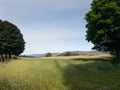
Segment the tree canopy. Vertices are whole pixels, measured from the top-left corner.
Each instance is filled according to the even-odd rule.
[[[47,57],[51,57],[53,55],[51,53],[47,53],[46,56]]]
[[[88,30],[87,31],[86,39],[94,44],[94,45],[93,49],[95,49],[99,51],[103,51],[112,53],[112,54],[116,55],[117,59],[120,59],[120,44],[119,46],[120,42],[120,0],[93,0],[92,4],[91,5],[91,10],[86,14],[85,18],[87,22],[86,26]]]
[[[10,59],[11,55],[17,55],[21,54],[24,50],[25,44],[25,40],[24,42],[23,36],[20,31],[17,27],[18,26],[16,26],[13,24],[7,21],[4,21],[0,20],[0,47],[1,45],[0,49],[0,53],[3,60],[4,60],[3,56],[6,56],[6,60],[8,56],[8,54]]]

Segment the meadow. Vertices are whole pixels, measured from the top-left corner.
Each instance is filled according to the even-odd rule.
[[[0,90],[103,90],[104,87],[108,87],[112,89],[110,90],[120,90],[120,65],[118,64],[114,65],[110,62],[111,58],[111,56],[107,55],[101,55],[89,56],[83,55],[81,56],[74,56],[60,57],[56,57],[36,58],[20,58],[17,60],[13,60],[9,62],[1,63],[0,61]]]

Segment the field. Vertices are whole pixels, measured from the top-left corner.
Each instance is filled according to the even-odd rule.
[[[0,90],[103,90],[103,88],[111,88],[111,90],[120,90],[120,65],[114,65],[110,63],[111,57],[108,55],[103,55],[87,56],[83,55],[83,56],[61,57],[41,58],[21,58],[17,60],[12,60],[14,61],[4,63],[0,63]]]

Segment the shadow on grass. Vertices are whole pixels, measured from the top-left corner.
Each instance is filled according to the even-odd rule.
[[[88,61],[106,61],[110,62],[114,59],[111,57],[103,57],[99,58],[74,58],[70,60],[75,60]]]
[[[78,59],[71,59],[74,60],[78,60],[89,61],[93,60],[95,62],[91,62],[84,64],[75,64],[69,63],[68,66],[67,65],[63,71],[64,71],[64,83],[69,89],[70,90],[103,90],[102,88],[106,87],[110,87],[111,89],[112,90],[120,90],[120,68],[119,66],[119,70],[116,71],[114,68],[115,68],[112,63],[110,63],[108,59],[97,58],[87,59],[80,58]],[[116,77],[117,75],[117,79]]]

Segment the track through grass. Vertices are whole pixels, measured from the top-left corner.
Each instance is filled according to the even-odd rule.
[[[110,60],[107,60],[100,56],[101,57],[97,57],[97,59],[89,58],[71,58],[67,59],[63,58],[22,58],[19,60],[17,60],[5,63],[0,63],[0,90],[102,90],[103,87],[109,87],[113,90],[120,90],[120,65],[117,65],[117,68],[108,61]]]

